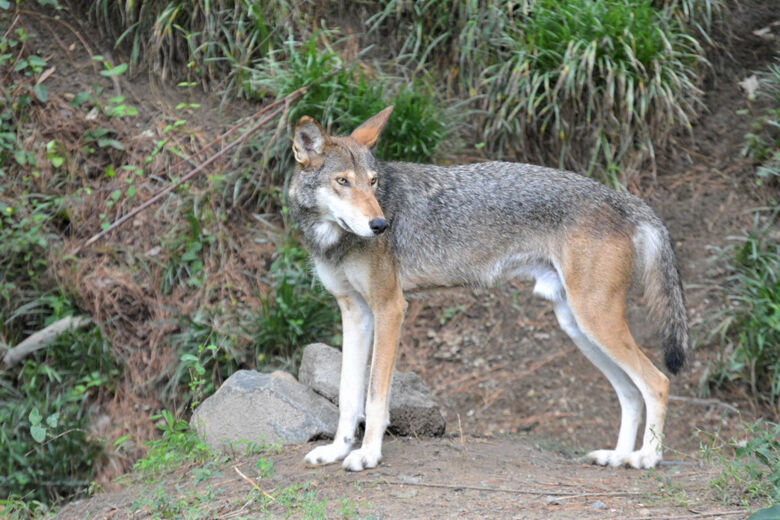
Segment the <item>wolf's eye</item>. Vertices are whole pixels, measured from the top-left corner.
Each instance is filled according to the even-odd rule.
[[[370,182],[370,185],[374,186],[377,182],[377,177],[372,177],[369,182]]]
[[[337,177],[336,180],[337,183],[341,185],[344,185],[348,184],[348,180],[344,177]]]

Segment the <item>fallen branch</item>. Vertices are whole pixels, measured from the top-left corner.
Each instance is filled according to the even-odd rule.
[[[266,112],[271,111],[268,115],[226,146],[189,172],[182,178],[161,190],[145,202],[118,219],[108,227],[85,242],[84,246],[89,246],[153,204],[185,182],[192,178],[223,155],[246,139],[250,135],[282,113],[286,112],[290,104],[300,98],[306,91],[308,87],[303,87],[283,98],[272,103],[259,112],[258,116]]]
[[[696,405],[712,407],[720,407],[735,415],[739,415],[739,410],[735,407],[719,400],[715,399],[705,399],[681,396],[671,395],[669,397],[669,401],[676,401],[685,402]]]
[[[74,316],[68,316],[31,335],[15,347],[8,350],[3,359],[4,363],[9,367],[14,365],[27,356],[36,351],[45,348],[54,342],[60,335],[68,330],[75,329],[91,323],[91,319],[87,317]]]
[[[479,486],[474,486],[451,484],[446,484],[415,482],[409,481],[409,482],[382,480],[385,484],[404,486],[404,485],[457,490],[468,490],[492,492],[519,494],[542,496],[551,496],[565,498],[579,498],[613,496],[635,496],[642,495],[642,492],[595,492],[579,493],[548,491],[526,490],[521,489]]]
[[[666,516],[644,516],[636,517],[634,518],[645,520],[682,520],[702,518],[718,516],[729,516],[744,515],[748,513],[748,510],[741,510],[718,511],[708,512],[699,512],[691,510],[693,514]]]

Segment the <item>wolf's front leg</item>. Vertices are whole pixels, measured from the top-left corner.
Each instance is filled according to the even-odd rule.
[[[375,318],[375,333],[373,353],[366,406],[366,425],[364,438],[361,448],[351,452],[342,463],[346,470],[359,471],[377,466],[382,457],[382,442],[384,433],[389,421],[388,405],[389,401],[389,393],[403,315],[406,304],[400,289],[397,285],[389,295],[379,301],[371,302]]]
[[[305,456],[305,462],[311,465],[329,464],[343,459],[351,450],[357,425],[362,416],[365,399],[365,373],[373,329],[373,319],[372,314],[365,300],[356,292],[345,296],[338,296],[337,300],[341,313],[343,329],[342,360],[339,394],[339,422],[333,443],[317,447]]]

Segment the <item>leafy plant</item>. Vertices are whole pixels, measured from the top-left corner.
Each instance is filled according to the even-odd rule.
[[[190,429],[187,422],[174,416],[170,411],[164,410],[158,415],[152,416],[152,420],[162,420],[158,427],[162,433],[160,438],[145,443],[149,449],[146,456],[135,463],[134,469],[146,475],[155,475],[181,466],[186,463],[197,462],[201,463],[213,456],[211,449],[199,439],[196,433]]]
[[[208,246],[214,242],[215,238],[203,224],[200,214],[196,214],[195,209],[189,209],[184,215],[188,225],[188,230],[186,234],[181,233],[175,228],[165,243],[166,249],[168,249],[170,258],[163,274],[162,284],[161,288],[164,294],[170,292],[173,287],[179,284],[184,284],[196,287],[202,285],[204,279],[202,258],[204,246]]]
[[[102,452],[101,444],[87,436],[89,405],[99,392],[109,391],[118,373],[98,329],[94,328],[85,332],[69,332],[60,336],[54,345],[36,353],[26,360],[18,374],[0,370],[0,440],[8,456],[2,459],[2,469],[0,473],[0,496],[23,497],[44,502],[71,495],[87,488],[92,478],[93,462]]]
[[[254,332],[256,357],[261,363],[265,360],[274,360],[282,361],[291,366],[297,366],[301,348],[307,343],[333,337],[338,317],[332,298],[327,292],[309,273],[306,252],[289,236],[278,250],[268,273],[271,290],[261,301],[260,313],[250,330]]]

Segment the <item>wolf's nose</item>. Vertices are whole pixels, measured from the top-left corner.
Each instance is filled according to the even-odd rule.
[[[388,227],[387,221],[383,218],[374,218],[369,222],[369,226],[376,236],[384,232]]]

